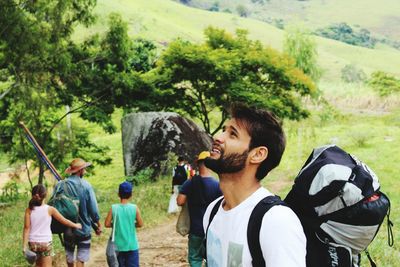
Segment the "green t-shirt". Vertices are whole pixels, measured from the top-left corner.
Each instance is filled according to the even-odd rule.
[[[136,222],[136,205],[132,204],[113,204],[112,209],[113,227],[115,228],[114,241],[117,247],[118,251],[130,251],[139,249],[139,246],[137,238],[135,222]]]

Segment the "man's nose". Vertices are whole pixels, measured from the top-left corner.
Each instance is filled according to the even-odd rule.
[[[220,132],[214,135],[214,142],[218,144],[224,143],[223,142],[224,138],[223,137],[224,132]]]

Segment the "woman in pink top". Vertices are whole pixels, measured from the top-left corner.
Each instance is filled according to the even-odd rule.
[[[46,189],[41,183],[32,188],[32,198],[29,202],[29,206],[25,212],[24,228],[23,233],[23,252],[25,255],[28,248],[36,254],[36,266],[52,266],[52,234],[50,226],[51,225],[52,217],[66,226],[79,229],[82,227],[80,223],[75,223],[65,218],[53,207],[49,206],[43,202],[47,194]]]

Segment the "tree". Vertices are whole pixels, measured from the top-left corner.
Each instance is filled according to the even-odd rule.
[[[301,96],[314,95],[316,91],[314,84],[303,72],[295,67],[293,61],[288,57],[270,48],[262,46],[260,42],[247,39],[247,32],[243,30],[237,30],[235,37],[223,30],[210,27],[205,30],[206,41],[202,44],[194,44],[187,41],[177,40],[170,45],[157,62],[157,68],[145,74],[147,81],[155,87],[158,94],[154,98],[154,107],[158,109],[173,110],[199,119],[208,133],[213,134],[221,128],[228,115],[227,109],[231,102],[242,102],[261,107],[270,109],[282,118],[299,119],[306,117],[309,113],[301,106]],[[214,112],[220,112],[221,116],[214,124],[212,120]]]
[[[312,38],[310,34],[298,28],[291,27],[286,33],[284,44],[284,52],[291,56],[295,61],[295,65],[316,82],[318,81],[321,75],[320,67],[318,67],[317,60],[318,55],[315,42]]]
[[[80,157],[102,164],[108,164],[112,159],[106,154],[107,149],[92,142],[86,129],[82,127],[75,127],[72,132],[63,124],[63,120],[69,113],[78,113],[82,119],[97,123],[107,132],[116,131],[110,119],[115,107],[127,109],[147,106],[141,101],[150,93],[140,77],[140,72],[148,70],[152,66],[151,59],[155,46],[147,41],[140,40],[134,43],[128,38],[126,26],[119,17],[114,15],[110,21],[110,29],[104,38],[96,36],[81,44],[74,43],[70,37],[74,28],[78,23],[88,25],[94,20],[91,12],[97,2],[93,0],[37,1],[19,1],[5,0],[0,17],[0,77],[3,83],[0,107],[0,149],[10,153],[12,162],[27,158],[34,158],[34,151],[25,149],[18,134],[18,121],[23,120],[36,137],[39,143],[56,165],[66,165],[65,158]],[[39,160],[39,184],[43,178],[44,165]],[[64,110],[65,105],[71,107],[69,112]]]
[[[11,160],[16,161],[26,157],[17,129],[19,120],[24,120],[33,131],[41,145],[47,144],[46,149],[53,159],[57,162],[58,157],[54,155],[52,149],[56,148],[56,136],[51,134],[50,129],[54,129],[53,125],[60,113],[60,102],[53,84],[59,82],[57,73],[62,69],[68,67],[65,63],[68,58],[65,51],[69,37],[76,24],[81,23],[87,25],[93,21],[91,11],[96,1],[74,1],[70,0],[62,1],[20,1],[4,0],[2,4],[2,15],[0,19],[0,43],[1,51],[0,68],[3,74],[2,79],[8,79],[7,94],[3,96],[0,114],[1,118],[0,127],[2,138],[1,148],[5,151],[11,152]],[[43,176],[44,166],[40,161],[40,183]],[[28,155],[31,159],[33,154]]]

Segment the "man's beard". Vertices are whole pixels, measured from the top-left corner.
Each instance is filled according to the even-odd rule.
[[[204,162],[205,166],[213,171],[218,174],[229,173],[235,173],[240,171],[244,169],[249,152],[248,148],[242,154],[236,153],[231,154],[226,156],[225,157],[224,152],[222,152],[219,159],[214,159],[210,157],[206,158]]]

